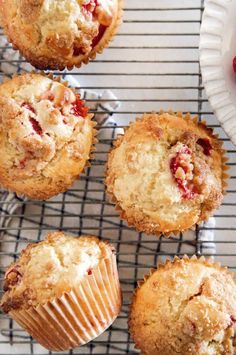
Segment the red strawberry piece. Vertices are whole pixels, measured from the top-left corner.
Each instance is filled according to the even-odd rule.
[[[183,154],[186,154],[191,155],[191,151],[190,150],[187,146],[183,146],[180,151],[176,154],[176,156],[171,159],[170,164],[170,169],[179,188],[182,192],[182,194],[183,198],[188,199],[192,199],[198,192],[197,193],[197,188],[189,185],[187,180],[182,180],[178,178],[174,177],[179,167],[183,169],[186,174],[187,170],[187,167],[183,166],[181,163],[181,159]]]
[[[203,151],[206,156],[210,156],[210,153],[212,149],[212,145],[211,145],[209,140],[207,139],[203,139],[201,138],[197,140],[197,144],[201,146],[203,149]]]
[[[22,103],[21,107],[24,107],[30,111],[34,113],[35,113],[35,109],[33,107],[30,103],[25,102],[23,103]]]
[[[19,165],[20,169],[24,169],[26,165],[26,159],[25,158],[23,159],[19,162]]]
[[[235,318],[232,314],[230,317],[230,318],[233,324],[236,323],[236,316]]]
[[[236,73],[236,55],[233,59],[232,65],[233,67],[234,73]]]
[[[87,53],[85,52],[83,47],[76,47],[74,44],[73,52],[73,56],[77,56],[84,55]]]
[[[84,118],[87,116],[89,110],[86,106],[85,108],[85,103],[84,101],[80,99],[80,95],[78,93],[76,96],[76,99],[74,103],[72,103],[71,114],[75,115],[76,116],[80,116]]]
[[[19,271],[20,267],[19,265],[15,265],[6,272],[4,280],[4,291],[7,291],[10,287],[15,285],[20,281],[22,277],[22,273]]]
[[[93,39],[92,44],[92,48],[94,48],[101,40],[107,28],[107,27],[101,24],[100,23],[98,35]]]
[[[84,11],[89,12],[93,14],[94,13],[96,8],[98,5],[98,0],[90,0],[88,4],[84,5],[83,6]]]
[[[41,136],[43,133],[42,129],[38,121],[32,117],[29,118],[29,119],[34,130],[37,134]]]

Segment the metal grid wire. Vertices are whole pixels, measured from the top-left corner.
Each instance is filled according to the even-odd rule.
[[[203,1],[175,0],[126,0],[124,22],[115,40],[110,47],[91,64],[73,72],[83,88],[88,88],[100,92],[105,89],[111,89],[121,103],[119,110],[113,115],[114,125],[98,127],[100,131],[96,154],[91,166],[76,184],[67,192],[45,202],[25,201],[17,198],[18,209],[11,215],[11,224],[2,226],[1,233],[0,268],[2,282],[5,267],[16,258],[21,249],[29,242],[41,240],[48,231],[59,229],[76,235],[93,234],[110,241],[116,246],[119,270],[124,300],[121,314],[112,326],[101,336],[87,345],[64,354],[137,354],[127,330],[127,322],[128,306],[137,281],[161,260],[167,256],[201,253],[205,242],[199,240],[199,234],[205,227],[199,228],[191,234],[181,235],[180,239],[174,238],[167,239],[144,235],[128,228],[125,222],[120,221],[113,205],[109,203],[104,191],[104,165],[107,159],[107,154],[118,129],[125,126],[138,115],[146,112],[171,109],[196,114],[207,120],[208,124],[218,132],[228,151],[230,174],[228,193],[221,208],[215,214],[216,223],[214,230],[216,251],[215,258],[232,269],[236,269],[236,213],[235,209],[236,177],[236,149],[226,136],[213,115],[205,96],[201,79],[198,56],[199,31],[203,9]],[[5,315],[0,314],[0,354],[40,355],[53,354],[37,344],[16,324]],[[2,215],[6,214],[6,204],[0,203]],[[17,61],[11,64],[18,65],[23,61]]]

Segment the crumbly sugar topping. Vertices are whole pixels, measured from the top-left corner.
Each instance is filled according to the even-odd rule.
[[[8,150],[11,161],[11,169],[12,177],[17,176],[24,176],[29,177],[44,171],[45,168],[57,158],[57,153],[67,146],[69,150],[75,145],[80,145],[80,137],[86,130],[86,119],[88,110],[80,99],[80,96],[67,87],[46,77],[41,77],[39,81],[36,75],[36,79],[26,83],[18,87],[11,93],[4,92],[4,85],[2,89],[2,101],[6,112],[1,116],[1,129],[7,133],[6,139],[9,146]],[[73,152],[79,155],[79,148]]]

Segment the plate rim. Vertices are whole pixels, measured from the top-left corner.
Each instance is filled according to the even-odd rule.
[[[231,99],[229,90],[227,89],[225,76],[221,62],[222,58],[222,51],[223,33],[225,14],[228,8],[231,4],[233,0],[205,0],[204,9],[200,30],[199,51],[199,58],[202,77],[202,82],[204,86],[207,97],[214,112],[223,129],[234,145],[236,145],[236,105]],[[211,5],[216,5],[219,10],[215,11]],[[213,54],[209,55],[210,51]]]

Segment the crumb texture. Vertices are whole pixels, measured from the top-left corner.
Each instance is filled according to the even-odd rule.
[[[236,305],[236,286],[231,274],[226,270],[215,264],[195,259],[187,259],[183,260],[175,259],[174,263],[169,262],[152,273],[150,277],[136,290],[131,307],[129,322],[130,331],[137,347],[143,355],[173,355],[177,354],[212,355],[234,355],[236,351],[235,343]]]
[[[127,220],[130,225],[134,225],[138,230],[150,233],[168,232],[185,230],[206,219],[221,203],[223,196],[223,162],[221,145],[210,129],[203,124],[193,121],[187,116],[164,113],[162,114],[146,114],[131,125],[125,132],[124,136],[120,136],[115,143],[115,146],[109,155],[106,182],[108,192],[112,195],[121,211],[121,217]]]
[[[1,151],[0,164],[0,182],[6,188],[34,199],[46,199],[66,190],[83,170],[90,155],[94,132],[92,118],[79,95],[61,83],[39,74],[25,74],[3,83],[0,87],[0,147]]]
[[[79,65],[82,61],[86,62],[97,49],[100,51],[102,46],[106,46],[116,30],[123,0],[10,0],[0,0],[0,9],[3,15],[2,20],[4,29],[9,39],[23,54],[30,63],[41,69],[62,69],[66,67],[71,68],[75,65]]]
[[[29,244],[27,248],[23,250],[19,259],[8,268],[5,274],[4,285],[5,294],[2,296],[1,305],[4,311],[8,312],[13,309],[20,309],[43,304],[56,297],[60,297],[63,293],[71,290],[79,285],[81,281],[86,275],[90,275],[100,262],[109,256],[113,251],[112,247],[100,241],[94,237],[79,237],[77,238],[65,235],[61,232],[55,232],[48,235],[45,240],[36,244]]]

